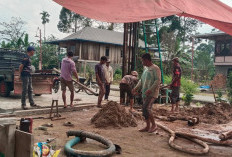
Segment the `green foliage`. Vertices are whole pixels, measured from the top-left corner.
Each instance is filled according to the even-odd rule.
[[[114,75],[114,80],[117,80],[115,81],[120,80],[122,79],[122,69],[116,69]]]
[[[148,20],[143,22],[146,24],[145,31],[146,32],[155,32],[156,29],[154,25],[153,25],[155,22],[155,20]],[[156,33],[147,33],[146,36],[147,44],[152,45],[156,44]],[[139,31],[140,31],[139,36],[140,39],[144,41],[144,37],[143,28],[142,26]]]
[[[172,77],[168,75],[164,75],[164,83],[167,84],[167,85],[171,83],[172,79]]]
[[[188,105],[186,106],[190,105],[191,102],[194,97],[194,95],[193,94],[197,92],[197,89],[198,85],[191,81],[185,78],[182,78],[181,81],[181,90],[184,92],[183,99],[185,103],[185,105]]]
[[[94,73],[95,73],[93,68],[89,65],[86,66],[86,70],[88,77],[88,78],[93,77]]]
[[[30,43],[29,40],[29,36],[26,32],[25,34],[24,28],[25,22],[23,21],[19,18],[12,17],[10,21],[8,23],[4,22],[0,22],[0,27],[3,29],[0,31],[0,35],[2,36],[1,48],[5,48],[21,50],[25,51],[26,49],[29,45],[33,45],[33,43]]]
[[[227,80],[227,95],[229,103],[232,104],[232,71],[231,73],[230,71],[229,76]]]
[[[44,11],[41,13],[40,14],[42,15],[41,20],[42,20],[42,24],[44,24],[49,23],[49,19],[50,15],[48,12]]]
[[[223,101],[222,98],[222,91],[221,90],[217,90],[216,92],[217,96],[216,97],[216,101],[220,101],[219,102]]]
[[[59,19],[60,19],[59,22],[57,26],[59,31],[66,33],[75,32],[76,32],[81,28],[93,25],[91,19],[87,18],[84,17],[69,10],[63,7],[60,12]]]
[[[59,66],[60,61],[61,63],[61,58],[62,58],[66,55],[64,54],[59,54],[57,48],[57,46],[55,45],[46,44],[42,44],[42,69],[49,69],[58,68]],[[33,57],[32,58],[32,63],[35,67],[37,70],[39,66],[40,50],[40,46],[38,45],[35,46],[36,51]],[[47,39],[50,40],[54,40],[54,37],[51,37]]]
[[[183,103],[187,106],[189,106],[191,102],[194,97],[193,94],[192,94],[188,91],[185,93],[184,94],[182,98],[185,103]]]

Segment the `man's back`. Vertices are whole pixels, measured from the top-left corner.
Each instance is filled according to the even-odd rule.
[[[69,81],[73,80],[72,79],[72,72],[75,71],[75,63],[70,59],[72,58],[67,58],[69,57],[65,58],[62,60],[61,69],[61,77],[66,80]]]

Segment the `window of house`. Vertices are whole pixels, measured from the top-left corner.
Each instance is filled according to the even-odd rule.
[[[215,55],[218,56],[228,56],[232,55],[231,45],[231,41],[229,40],[225,41],[222,41],[217,43],[216,46],[215,52],[216,50]]]
[[[109,57],[109,47],[106,47],[105,52],[105,56],[108,57]]]
[[[121,57],[123,57],[123,50],[121,50]]]

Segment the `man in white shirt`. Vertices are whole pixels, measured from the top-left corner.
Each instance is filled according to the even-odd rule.
[[[113,70],[111,66],[108,64],[110,64],[110,60],[109,59],[106,63],[106,66],[104,67],[105,79],[106,80],[105,87],[106,90],[105,95],[105,100],[109,101],[108,100],[108,98],[110,91],[110,86],[113,81]]]

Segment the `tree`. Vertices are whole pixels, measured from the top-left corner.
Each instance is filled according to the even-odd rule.
[[[208,44],[204,43],[200,44],[196,49],[194,59],[194,65],[199,72],[198,77],[200,77],[201,82],[202,81],[206,81],[213,78],[214,74],[214,64],[213,66],[214,61],[213,50],[214,52],[214,47],[212,41],[211,43],[209,42]]]
[[[182,44],[182,49],[185,49],[185,42],[189,40],[191,38],[189,37],[195,33],[196,33],[196,28],[200,26],[202,23],[197,20],[193,19],[189,17],[179,17],[175,15],[171,16],[161,18],[162,26],[166,26],[168,27],[168,31],[166,32],[175,32],[177,37],[181,40]]]
[[[47,22],[48,24],[50,20],[49,19],[50,16],[48,12],[44,11],[41,13],[39,13],[43,16],[41,18],[42,22],[43,26],[44,24],[44,40],[46,40],[45,35],[45,25]]]
[[[156,42],[156,32],[155,34],[156,29],[154,23],[156,22],[153,20],[147,20],[149,21],[144,21],[145,26],[146,24],[145,28],[146,36],[147,44],[152,45],[157,45]],[[144,41],[144,36],[143,27],[141,27],[139,31],[139,38]]]
[[[2,26],[2,31],[0,31],[0,34],[2,38],[1,47],[4,48],[8,48],[22,50],[26,50],[26,49],[29,45],[33,45],[33,43],[29,42],[29,36],[23,29],[25,22],[20,19],[21,18],[16,18],[12,17],[11,21],[8,23],[4,22],[0,23],[1,28]]]
[[[63,58],[60,56],[64,56],[66,54],[59,54],[58,49],[59,48],[55,45],[47,44],[43,44],[42,47],[43,68],[43,69],[47,69],[58,68],[59,58]],[[34,56],[32,58],[32,63],[38,70],[39,64],[40,52],[38,51],[36,51]],[[47,40],[50,41],[58,40],[53,36],[49,36]],[[36,50],[39,50],[40,48],[39,44],[38,44],[35,46]]]
[[[25,24],[25,22],[21,20],[21,18],[12,17],[10,22],[8,23],[4,22],[0,22],[1,31],[0,29],[0,31],[1,39],[6,41],[9,42],[14,43],[14,44],[18,42],[18,40],[24,36],[25,32],[23,29],[23,28]]]
[[[110,23],[108,27],[106,28],[109,30],[114,30],[114,23]]]
[[[88,18],[86,18],[67,9],[63,7],[60,12],[59,18],[60,20],[57,26],[59,31],[66,33],[73,32],[78,32],[76,31],[84,27],[88,27],[92,25],[92,20]]]

